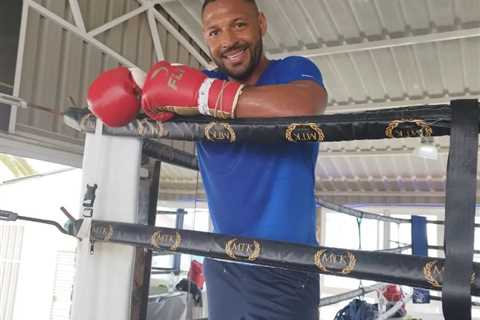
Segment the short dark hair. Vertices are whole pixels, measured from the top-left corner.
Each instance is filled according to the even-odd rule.
[[[204,12],[204,11],[207,5],[212,2],[217,1],[215,0],[204,0],[201,11],[202,17]],[[255,1],[256,0],[242,0],[245,1],[254,5],[258,12],[258,7]]]

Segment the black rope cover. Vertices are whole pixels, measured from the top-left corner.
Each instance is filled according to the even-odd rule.
[[[150,120],[146,118],[134,120],[126,126],[118,128],[105,127],[103,131],[107,135],[130,136],[149,138],[167,138],[176,140],[207,141],[223,143],[246,142],[268,143],[281,142],[294,143],[305,142],[397,138],[450,135],[451,108],[447,105],[437,106],[420,106],[341,114],[326,115],[311,117],[296,117],[253,119],[237,119],[226,121],[220,121],[207,117],[178,117],[168,122],[162,123]],[[65,113],[64,118],[66,124],[77,130],[91,133],[95,132],[96,118],[87,109],[72,108]]]
[[[193,155],[189,153],[175,148],[154,140],[152,139],[145,139],[143,143],[142,149],[142,153],[147,156],[161,161],[177,165],[186,168],[198,171],[198,165],[197,158]]]
[[[444,259],[371,251],[362,251],[323,247],[319,247],[276,241],[245,238],[220,234],[116,222],[92,220],[90,241],[104,241],[143,247],[154,250],[164,250],[172,252],[206,256],[233,261],[312,272],[384,282],[393,283],[436,290],[441,290],[444,276]],[[473,272],[470,277],[472,294],[480,297],[480,267],[479,263],[470,263],[473,268]],[[79,230],[83,220],[77,220],[74,230]]]

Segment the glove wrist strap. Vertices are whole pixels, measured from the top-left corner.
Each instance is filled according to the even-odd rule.
[[[241,94],[242,94],[245,87],[245,86],[243,83],[238,89],[234,97],[233,105],[232,106],[231,117],[232,119],[235,118],[236,110],[238,103],[239,98]]]
[[[210,110],[208,105],[209,95],[209,91],[215,79],[211,78],[206,78],[203,82],[199,90],[198,99],[197,101],[198,107],[199,112],[204,115],[211,115]]]

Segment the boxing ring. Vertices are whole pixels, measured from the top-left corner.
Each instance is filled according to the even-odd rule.
[[[86,109],[72,109],[65,114],[65,122],[71,127],[87,133],[86,150],[84,162],[86,194],[83,205],[83,219],[72,220],[67,233],[81,239],[77,262],[80,273],[75,282],[72,319],[95,319],[112,318],[112,303],[130,303],[131,299],[127,293],[119,291],[120,298],[107,297],[101,302],[88,295],[92,292],[99,297],[109,296],[98,291],[110,291],[115,281],[110,268],[114,265],[117,279],[124,278],[127,284],[133,279],[131,265],[136,261],[133,247],[205,256],[233,261],[346,277],[392,283],[433,290],[442,291],[443,312],[446,319],[471,319],[471,296],[480,296],[480,263],[473,263],[474,220],[475,216],[479,116],[479,104],[477,100],[455,100],[449,105],[419,106],[353,113],[305,117],[266,119],[241,119],[222,121],[202,117],[185,119],[177,118],[170,122],[158,123],[145,118],[136,120],[122,128],[103,127]],[[193,155],[174,149],[155,140],[159,138],[194,141],[209,141],[219,143],[253,142],[264,143],[280,142],[293,143],[371,139],[391,139],[451,135],[447,173],[445,213],[445,259],[409,255],[384,251],[364,251],[312,246],[153,226],[152,221],[147,218],[138,219],[135,214],[139,200],[130,200],[125,207],[117,196],[105,193],[110,188],[128,188],[119,194],[132,193],[141,194],[142,188],[125,186],[118,176],[129,175],[128,181],[135,183],[143,174],[125,173],[141,163],[141,155],[198,171],[196,159]],[[112,158],[108,168],[101,168],[102,150],[120,148],[129,156],[119,161]],[[127,319],[131,311],[121,310],[115,319]],[[15,220],[15,213],[0,212],[6,220]],[[158,185],[145,191],[152,197],[158,189]],[[98,175],[104,169],[110,172],[102,178]],[[351,214],[367,215],[352,209]],[[95,195],[96,186],[104,191]],[[147,211],[151,211],[154,204],[150,203]],[[100,282],[99,277],[110,278]],[[110,308],[97,307],[110,304]],[[122,244],[127,246],[114,246],[110,244]],[[126,212],[124,217],[117,210]]]

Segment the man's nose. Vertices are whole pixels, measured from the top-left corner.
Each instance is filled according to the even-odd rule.
[[[227,49],[233,46],[237,41],[237,39],[233,31],[227,30],[229,31],[225,31],[222,35],[222,41],[221,43],[222,49]]]

